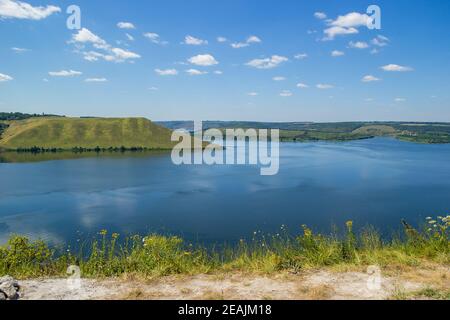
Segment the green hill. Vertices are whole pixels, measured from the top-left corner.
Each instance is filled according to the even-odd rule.
[[[149,120],[142,118],[67,118],[45,117],[43,118],[33,118],[16,121],[11,121],[8,128],[3,133],[0,142],[0,148],[9,149],[26,149],[35,147],[44,148],[72,149],[76,147],[85,148],[118,148],[122,147],[129,148],[169,149],[174,145],[171,141],[171,130],[162,127],[155,124]]]

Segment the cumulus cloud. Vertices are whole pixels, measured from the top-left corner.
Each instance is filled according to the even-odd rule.
[[[49,75],[53,77],[71,77],[78,76],[82,75],[82,72],[71,70],[63,70],[59,71],[54,71],[48,72]]]
[[[201,71],[196,69],[189,69],[184,72],[188,73],[190,75],[203,75],[209,73],[205,71]]]
[[[333,40],[336,36],[341,35],[357,34],[359,31],[355,28],[347,28],[335,26],[334,26],[324,30],[324,32],[326,35],[326,37],[322,39],[325,40]]]
[[[293,95],[291,91],[287,90],[283,90],[280,94],[280,96],[285,97],[289,97]]]
[[[249,96],[256,96],[260,95],[256,92],[250,92],[246,94]]]
[[[84,82],[95,82],[93,83],[100,82],[105,82],[109,81],[105,78],[88,78],[84,80],[86,81]]]
[[[132,59],[136,59],[142,57],[138,54],[124,49],[118,48],[113,48],[111,51],[113,52],[119,61],[123,60]]]
[[[378,81],[382,80],[372,75],[367,75],[363,77],[361,81],[364,82],[370,82]]]
[[[323,12],[315,12],[314,15],[314,17],[320,20],[322,20],[327,18],[327,15]]]
[[[166,45],[169,43],[166,41],[162,41],[159,34],[152,32],[149,32],[142,34],[153,43],[162,45]]]
[[[347,28],[356,27],[367,26],[371,19],[367,14],[363,14],[355,12],[351,12],[343,16],[339,16],[336,20],[332,21],[329,23],[331,26],[335,26]]]
[[[208,54],[202,54],[204,55],[200,55],[194,56],[189,59],[188,60],[189,63],[200,66],[209,66],[216,65],[219,63],[218,62],[212,55]]]
[[[119,22],[117,25],[118,28],[123,29],[135,29],[135,27],[133,23],[127,22]]]
[[[324,32],[326,36],[323,40],[333,40],[336,36],[341,35],[346,35],[359,33],[358,28],[362,26],[366,26],[370,23],[371,19],[367,14],[363,14],[355,12],[352,12],[342,16],[338,16],[335,20],[328,21],[328,28],[325,29]]]
[[[315,86],[319,89],[323,90],[330,89],[334,88],[334,86],[329,84],[318,84]]]
[[[46,18],[54,13],[61,12],[61,10],[59,7],[51,5],[43,6],[37,6],[35,7],[25,2],[14,0],[0,0],[0,18],[14,18],[19,19],[40,20]]]
[[[13,80],[14,79],[10,76],[5,74],[0,73],[0,82],[4,82]]]
[[[224,36],[220,36],[216,38],[217,42],[222,43],[229,41],[226,39],[228,38],[222,37]]]
[[[72,35],[72,40],[73,42],[84,43],[89,43],[93,44],[95,48],[102,49],[106,49],[110,48],[110,47],[105,40],[95,34],[88,29],[86,28],[81,28],[77,33]]]
[[[85,60],[92,62],[101,59],[112,62],[121,62],[132,59],[137,59],[141,57],[139,54],[124,49],[118,48],[113,47],[100,37],[92,32],[86,28],[81,28],[77,33],[72,35],[72,43],[91,44],[95,48],[99,50],[103,50],[105,52],[92,51],[82,51]]]
[[[245,65],[260,69],[269,69],[274,68],[280,65],[280,64],[289,60],[287,57],[276,55],[274,55],[269,58],[257,59],[255,59],[250,61]]]
[[[395,64],[387,64],[389,65],[382,66],[381,69],[385,71],[392,72],[406,72],[413,71],[413,68],[407,66],[403,66]]]
[[[286,78],[282,76],[278,76],[271,78],[275,81],[282,81],[286,80]]]
[[[390,41],[387,37],[380,35],[378,35],[378,36],[373,39],[372,39],[371,43],[376,46],[381,47],[387,46],[388,45]]]
[[[298,88],[305,89],[310,87],[306,84],[302,83],[298,83],[297,86]]]
[[[189,45],[207,45],[208,43],[208,41],[193,37],[193,36],[188,35],[185,37],[184,44]]]
[[[344,56],[345,54],[344,52],[337,50],[335,50],[331,52],[331,56],[334,57]]]
[[[404,98],[395,98],[394,101],[397,102],[404,102],[407,100]]]
[[[352,48],[361,49],[365,49],[369,47],[369,45],[365,42],[359,41],[355,42],[351,41],[350,43],[349,41],[349,47]]]
[[[220,70],[217,70],[213,72],[213,73],[217,75],[221,75],[224,73]]]
[[[232,42],[231,47],[237,49],[247,47],[255,43],[260,43],[263,41],[258,37],[253,35],[249,37],[248,37],[245,42],[241,42],[233,43]]]
[[[165,69],[163,70],[159,69],[155,69],[155,71],[158,75],[163,76],[173,76],[178,75],[178,71],[175,69]]]

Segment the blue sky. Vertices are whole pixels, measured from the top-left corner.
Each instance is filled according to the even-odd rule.
[[[417,0],[375,1],[270,1],[266,0],[110,1],[0,0],[0,111],[42,112],[79,116],[142,116],[155,120],[189,120],[330,121],[379,120],[432,121],[450,121],[450,2]],[[376,3],[381,9],[381,30],[370,30],[363,24],[367,7]],[[81,8],[81,30],[68,30],[66,9],[73,3]]]

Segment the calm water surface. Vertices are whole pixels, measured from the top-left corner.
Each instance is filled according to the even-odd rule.
[[[251,166],[174,166],[168,154],[133,157],[103,157],[27,163],[0,163],[0,244],[13,233],[23,234],[35,238],[41,238],[56,244],[74,243],[78,237],[89,237],[104,229],[125,234],[159,232],[180,235],[187,239],[210,243],[232,241],[251,236],[254,231],[277,232],[282,224],[295,231],[303,223],[323,231],[330,230],[331,226],[352,219],[359,225],[372,224],[385,232],[399,228],[402,217],[414,224],[429,215],[439,215],[450,212],[450,145],[421,145],[380,138],[378,139],[340,143],[281,143],[280,173],[276,176],[264,177],[259,175],[259,168]]]

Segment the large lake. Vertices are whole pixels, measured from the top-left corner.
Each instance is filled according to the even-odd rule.
[[[339,143],[281,143],[280,173],[275,176],[260,176],[258,166],[173,166],[169,154],[83,158],[79,159],[22,163],[0,163],[0,243],[4,243],[11,233],[15,233],[43,239],[55,244],[74,243],[77,238],[91,237],[102,229],[127,234],[157,232],[181,235],[187,240],[208,243],[223,243],[249,237],[256,231],[276,233],[283,224],[296,232],[303,223],[323,231],[330,230],[333,224],[341,225],[348,220],[354,220],[358,226],[372,224],[384,232],[400,229],[402,217],[415,225],[428,216],[447,214],[450,210],[450,145],[425,145],[402,142],[390,139],[377,139]]]

